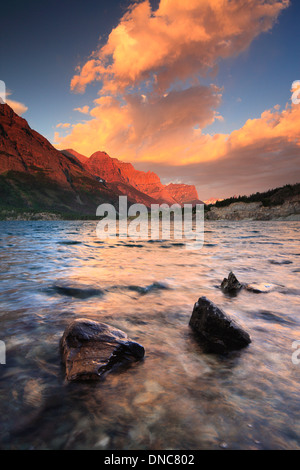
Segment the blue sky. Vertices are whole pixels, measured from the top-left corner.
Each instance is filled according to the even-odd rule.
[[[77,113],[72,112],[73,108],[81,105],[82,97],[70,92],[70,81],[78,64],[84,60],[97,45],[100,35],[107,36],[128,5],[129,1],[100,0],[84,1],[75,0],[51,1],[31,0],[25,1],[11,0],[1,4],[2,21],[0,33],[1,37],[1,48],[0,73],[1,79],[5,81],[7,89],[12,91],[12,99],[23,102],[29,108],[24,117],[29,121],[31,126],[48,138],[53,140],[54,128],[57,123],[74,117],[80,119]],[[91,89],[91,100],[94,99]]]

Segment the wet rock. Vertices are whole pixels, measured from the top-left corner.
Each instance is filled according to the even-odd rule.
[[[195,305],[193,311],[189,324],[203,342],[203,344],[209,352],[225,353],[229,351],[236,350],[243,348],[250,344],[251,340],[249,334],[244,330],[222,310],[215,305],[215,304],[205,297],[201,297]]]
[[[222,282],[221,287],[222,291],[230,294],[234,294],[240,291],[244,286],[244,285],[239,282],[233,272],[230,272],[228,278],[224,278]]]
[[[119,367],[143,359],[145,352],[143,346],[135,342],[130,340],[124,332],[106,324],[84,319],[79,319],[72,322],[66,329],[60,341],[60,346],[63,363],[66,369],[66,377],[68,381],[91,380],[96,380],[102,378],[109,372]]]
[[[223,292],[232,296],[236,295],[243,289],[256,294],[264,293],[268,293],[273,291],[277,289],[284,286],[277,286],[273,284],[258,283],[254,283],[250,284],[240,283],[236,277],[233,272],[230,272],[228,278],[224,278],[221,284],[221,288]]]
[[[268,293],[280,288],[284,286],[277,286],[273,284],[266,284],[262,283],[258,284],[252,283],[254,284],[248,284],[244,286],[245,289],[250,292],[258,294],[263,293]]]

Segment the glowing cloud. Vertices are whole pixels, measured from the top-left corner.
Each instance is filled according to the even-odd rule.
[[[22,116],[28,109],[28,107],[22,103],[10,99],[6,99],[6,103],[14,110],[14,112],[20,116]]]
[[[89,112],[89,106],[86,105],[86,106],[75,108],[74,107],[74,111],[77,111],[84,114],[88,114]]]
[[[71,124],[69,123],[60,123],[56,125],[56,128],[70,128],[71,126]]]
[[[157,11],[152,11],[150,2],[148,0],[133,4],[110,34],[106,44],[92,54],[90,59],[82,67],[78,67],[78,72],[71,81],[71,89],[78,92],[83,92],[88,84],[96,80],[102,80],[103,92],[119,92],[130,86],[135,86],[149,79],[154,85],[156,90],[166,90],[176,80],[196,79],[205,75],[216,66],[218,60],[234,56],[247,48],[255,37],[271,28],[282,10],[289,5],[289,0],[190,0],[186,2],[179,0],[161,0]]]
[[[273,169],[283,175],[282,166],[278,158],[287,148],[292,149],[293,166],[296,151],[299,147],[300,107],[288,107],[282,111],[277,107],[263,113],[259,118],[247,121],[244,126],[230,134],[209,135],[203,130],[215,121],[224,119],[217,111],[221,103],[223,90],[213,85],[203,86],[200,79],[215,74],[220,60],[236,56],[246,49],[258,35],[271,29],[281,11],[289,6],[289,0],[188,0],[161,0],[156,11],[151,10],[150,1],[146,0],[132,5],[111,32],[105,44],[93,52],[85,64],[77,69],[71,83],[71,91],[83,93],[90,83],[98,81],[100,90],[89,113],[91,119],[73,126],[70,135],[60,137],[56,132],[56,142],[60,148],[73,148],[87,156],[100,149],[104,149],[111,155],[149,169],[149,165],[163,177],[164,168],[169,168],[172,177],[182,175],[186,182],[192,181],[196,185],[195,175],[201,180],[195,165],[207,168],[212,164],[225,165],[229,162],[243,173],[242,166],[255,176],[260,163],[264,169],[266,163],[278,162]],[[224,176],[228,172],[223,166]],[[272,174],[270,167],[266,172]]]
[[[93,119],[84,123],[74,125],[71,133],[60,140],[60,148],[75,148],[84,155],[90,155],[101,148],[105,148],[108,153],[131,161],[160,159],[166,161],[172,159],[172,164],[185,158],[187,142],[192,142],[195,138],[195,132],[194,127],[202,128],[210,124],[216,119],[221,119],[216,110],[221,101],[221,94],[219,89],[213,86],[205,87],[200,85],[184,90],[172,91],[165,96],[150,96],[146,98],[138,94],[127,95],[126,100],[110,96],[102,96],[94,101],[96,106],[89,112]],[[181,155],[177,155],[176,148],[180,148]]]

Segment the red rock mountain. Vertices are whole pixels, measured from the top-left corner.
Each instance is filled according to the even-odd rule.
[[[97,176],[105,181],[109,183],[121,183],[127,187],[130,186],[147,195],[158,203],[162,203],[173,204],[178,203],[182,205],[189,203],[196,204],[201,202],[198,197],[197,190],[194,186],[183,184],[170,184],[166,186],[162,184],[158,175],[150,171],[146,172],[136,170],[131,163],[124,163],[116,158],[112,158],[105,152],[99,151],[93,154],[88,158],[79,154],[72,149],[61,151],[66,155],[72,155],[78,158],[90,173]]]
[[[159,178],[155,173],[138,171],[129,163],[124,163],[114,158],[110,158],[105,152],[97,152],[88,158],[72,150],[60,152],[51,145],[49,141],[37,132],[30,128],[26,120],[20,117],[6,104],[0,104],[0,210],[13,208],[23,211],[27,209],[38,211],[43,210],[68,214],[78,214],[86,216],[95,216],[97,206],[104,202],[108,202],[118,207],[118,195],[127,195],[129,204],[137,202],[144,204],[150,208],[151,204],[166,202],[171,204],[177,202],[184,203],[183,191],[188,192],[184,184],[179,198],[180,191],[172,191],[162,184]]]
[[[95,215],[96,207],[103,202],[110,202],[116,205],[118,201],[118,194],[111,188],[99,184],[98,180],[86,170],[76,157],[64,155],[53,147],[48,140],[35,131],[31,129],[26,120],[20,117],[6,104],[0,104],[0,207],[9,209],[14,208],[22,210],[27,209],[40,211],[44,210],[69,214],[74,213],[84,215]]]
[[[194,205],[201,202],[199,200],[197,191],[194,185],[180,184],[174,184],[172,183],[168,185],[167,184],[166,189],[175,200],[181,205],[189,203]]]
[[[1,154],[0,163],[0,173],[4,173],[8,171],[22,172],[36,174],[43,172],[44,175],[48,175],[59,183],[70,187],[70,175],[76,176],[84,170],[82,166],[72,164],[68,158],[64,157],[62,158],[59,152],[42,136],[30,128],[26,120],[20,117],[6,104],[0,104],[0,150]]]
[[[87,163],[88,159],[88,158],[79,153],[74,150],[69,150],[71,151],[65,150],[62,153],[69,157],[75,157],[83,164]]]

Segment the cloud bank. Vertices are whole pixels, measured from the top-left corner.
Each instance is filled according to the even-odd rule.
[[[217,111],[222,101],[223,90],[213,85],[203,86],[203,77],[210,77],[212,82],[220,60],[236,56],[246,49],[256,37],[272,28],[282,10],[288,7],[289,0],[190,0],[186,2],[179,0],[161,0],[157,10],[153,11],[148,0],[132,5],[111,32],[106,43],[93,52],[84,65],[78,67],[71,81],[71,90],[78,93],[84,93],[88,85],[94,82],[99,83],[99,92],[92,108],[83,107],[90,119],[73,126],[70,134],[64,137],[55,136],[60,148],[73,148],[87,156],[98,150],[105,150],[111,155],[152,169],[160,169],[165,176],[164,168],[172,167],[169,173],[180,175],[182,180],[191,181],[199,188],[202,184],[201,171],[210,176],[209,168],[220,168],[226,165],[233,165],[231,173],[246,181],[245,168],[248,175],[262,172],[265,181],[277,178],[277,170],[284,177],[280,158],[286,157],[285,164],[293,167],[295,152],[299,148],[300,108],[293,105],[281,111],[277,107],[264,113],[257,119],[247,121],[243,127],[229,134],[209,135],[204,129],[216,120],[223,119]],[[231,193],[238,180],[231,179]],[[218,175],[216,170],[211,176]],[[271,165],[267,172],[266,165]]]
[[[154,13],[148,0],[141,3],[134,3],[121,20],[118,26],[112,30],[106,44],[92,54],[91,58],[78,71],[71,81],[71,89],[83,93],[88,83],[97,80],[103,81],[102,92],[110,92],[117,93],[129,87],[138,85],[147,80],[155,81],[155,90],[163,92],[177,80],[198,80],[198,76],[204,76],[216,66],[218,60],[234,56],[245,50],[258,35],[269,30],[273,25],[281,11],[288,6],[289,0],[191,0],[187,2],[180,0],[161,0],[158,8]]]

